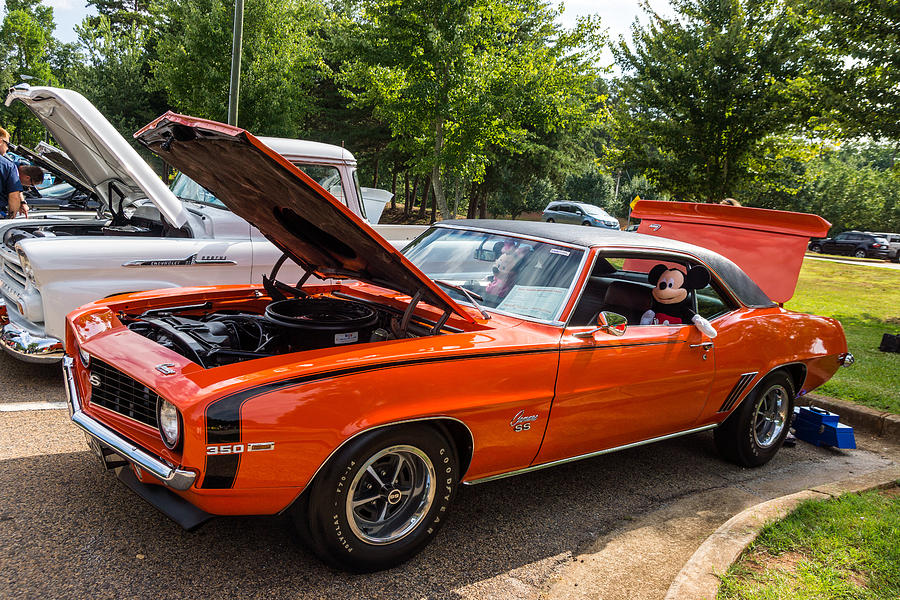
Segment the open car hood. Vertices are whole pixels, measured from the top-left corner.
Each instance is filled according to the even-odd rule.
[[[321,278],[348,278],[362,280],[415,297],[419,293],[422,301],[446,311],[452,311],[471,322],[473,318],[432,281],[366,223],[299,169],[245,130],[219,123],[168,112],[136,133],[135,137],[167,162],[210,191],[236,214],[253,224],[265,237],[305,268]]]
[[[713,204],[639,200],[633,208],[632,217],[642,219],[637,232],[695,244],[721,254],[734,262],[775,302],[785,303],[793,296],[810,237],[824,237],[832,224],[822,218],[812,214]]]
[[[93,187],[83,180],[77,168],[68,156],[61,150],[41,141],[34,150],[20,145],[13,147],[13,151],[22,156],[32,163],[51,173],[80,191],[89,194],[93,193]]]
[[[8,107],[16,100],[21,101],[42,123],[68,156],[80,174],[80,179],[91,187],[101,202],[113,212],[119,209],[120,198],[126,206],[141,198],[149,198],[172,226],[180,227],[186,220],[186,212],[182,203],[173,195],[149,166],[93,105],[77,92],[65,89],[20,85],[11,89],[5,103]]]

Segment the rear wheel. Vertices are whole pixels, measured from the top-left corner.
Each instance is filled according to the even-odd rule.
[[[854,252],[854,256],[857,258],[866,258],[867,254],[865,249],[858,249]]]
[[[810,245],[809,250],[814,253],[820,253],[822,252],[822,248],[820,244],[816,243]]]
[[[789,431],[794,395],[793,385],[789,377],[783,372],[775,372],[764,378],[745,399],[742,403],[714,433],[715,443],[720,452],[727,460],[746,467],[754,467],[764,465],[777,453]]]
[[[446,519],[459,477],[458,459],[451,441],[436,429],[426,426],[378,430],[359,436],[338,452],[317,477],[309,494],[308,509],[295,511],[293,516],[299,532],[308,535],[311,548],[322,560],[336,567],[358,572],[369,572],[393,567],[407,560],[423,549],[435,535]]]

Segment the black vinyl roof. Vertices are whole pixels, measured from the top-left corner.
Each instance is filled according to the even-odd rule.
[[[733,262],[720,254],[699,246],[661,237],[602,228],[534,221],[473,219],[469,220],[449,220],[438,222],[436,226],[462,227],[539,238],[583,247],[622,246],[643,249],[671,251],[692,255],[709,266],[729,287],[743,304],[749,307],[762,308],[775,306],[774,302]]]

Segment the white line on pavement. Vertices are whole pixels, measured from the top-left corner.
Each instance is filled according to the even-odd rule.
[[[67,407],[65,402],[22,402],[20,403],[10,403],[0,404],[0,412],[15,412],[41,410],[63,410]]]

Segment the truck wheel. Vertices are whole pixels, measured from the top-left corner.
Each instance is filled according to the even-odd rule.
[[[379,429],[352,440],[335,455],[316,478],[310,491],[308,509],[294,511],[293,516],[300,535],[309,534],[309,546],[323,561],[335,567],[357,572],[369,572],[393,567],[409,559],[423,549],[437,533],[446,519],[459,477],[459,466],[455,448],[450,440],[433,427]]]
[[[741,404],[714,433],[716,446],[724,458],[739,465],[747,467],[756,467],[765,464],[777,453],[789,431],[794,396],[793,385],[789,377],[784,372],[775,372],[764,378],[744,400]]]

